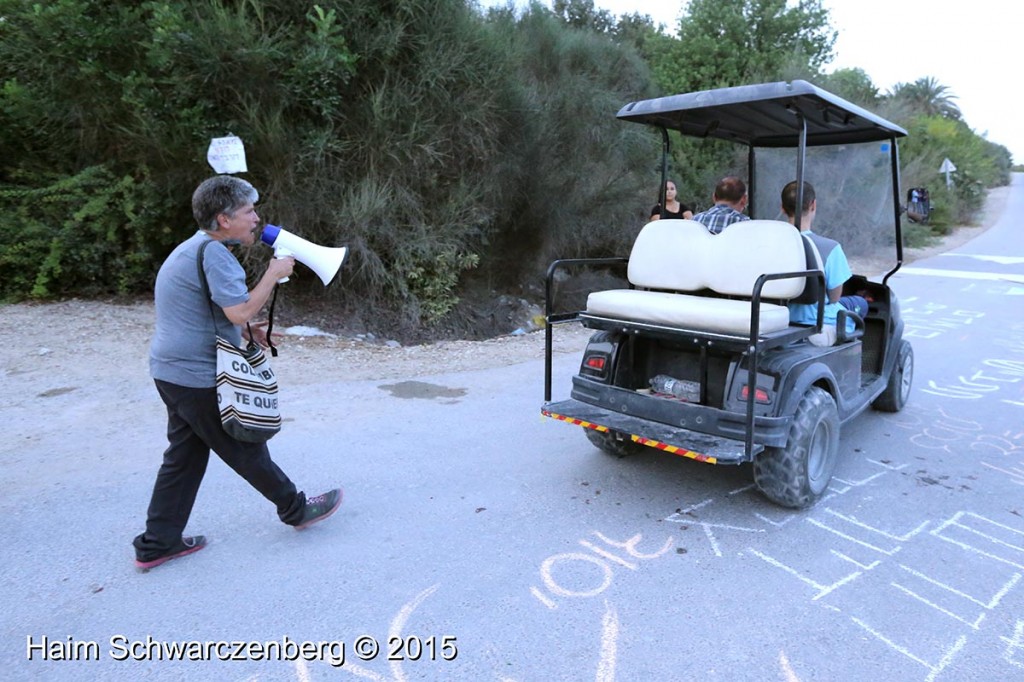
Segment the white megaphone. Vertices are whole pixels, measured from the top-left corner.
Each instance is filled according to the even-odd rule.
[[[278,226],[266,224],[261,235],[261,241],[274,248],[275,257],[282,257],[291,256],[313,270],[319,277],[325,286],[333,280],[340,268],[347,254],[347,247],[334,248],[324,247],[310,242]],[[288,281],[288,277],[279,280],[280,284]]]

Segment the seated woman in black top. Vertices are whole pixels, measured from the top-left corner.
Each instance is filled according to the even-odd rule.
[[[677,199],[677,192],[675,183],[670,180],[666,182],[665,203],[665,209],[663,212],[661,204],[657,204],[652,208],[650,220],[656,220],[662,217],[673,219],[691,219],[693,215],[691,208],[680,203]]]

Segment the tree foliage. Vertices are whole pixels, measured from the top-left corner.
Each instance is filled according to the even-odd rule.
[[[881,94],[866,72],[858,68],[836,70],[818,79],[812,78],[812,80],[818,80],[820,85],[827,90],[853,103],[871,110],[875,110],[881,101]]]
[[[942,85],[933,77],[927,76],[910,83],[898,83],[892,88],[889,98],[895,106],[901,107],[909,113],[927,116],[938,116],[954,120],[961,120],[961,113],[955,101],[957,98],[947,86]]]
[[[921,113],[913,117],[907,125],[909,136],[901,147],[905,167],[904,178],[907,186],[931,186],[931,203],[939,210],[932,222],[941,234],[952,225],[973,223],[983,205],[986,188],[1008,183],[1010,166],[1009,152],[1003,147],[991,143],[977,135],[961,120],[934,114]],[[951,175],[952,185],[947,187],[944,175],[937,171],[948,157],[958,169]]]
[[[614,115],[623,104],[652,94],[647,69],[635,52],[614,42],[610,37],[586,29],[569,28],[547,11],[535,6],[518,17],[507,15],[496,24],[496,34],[506,36],[504,46],[518,76],[522,106],[518,109],[520,129],[516,141],[507,149],[505,159],[512,169],[503,184],[507,213],[499,217],[493,258],[496,274],[513,275],[539,274],[552,258],[596,252],[620,253],[630,245],[643,215],[636,196],[647,188],[642,170],[656,162],[657,151],[647,131],[635,126],[623,126]]]
[[[324,301],[365,324],[410,332],[425,324],[441,325],[458,310],[460,297],[529,289],[554,257],[624,254],[658,195],[660,136],[653,130],[617,121],[614,113],[631,101],[652,96],[801,76],[902,124],[912,132],[903,152],[905,183],[936,186],[936,164],[948,156],[959,168],[949,198],[939,192],[939,220],[962,220],[976,210],[985,187],[1009,181],[1009,151],[975,134],[962,119],[953,93],[929,76],[897,87],[885,96],[857,68],[824,74],[836,36],[820,0],[692,0],[668,34],[643,13],[615,17],[589,0],[566,0],[484,11],[468,0],[112,0],[0,0],[0,208],[8,234],[0,246],[0,299],[146,292],[164,255],[194,229],[188,199],[196,184],[211,173],[205,159],[209,139],[233,133],[245,141],[250,180],[261,190],[260,215],[317,243],[351,247],[341,286],[322,292],[314,278],[296,278]],[[729,172],[745,174],[746,155],[726,145],[673,138],[672,175],[685,202],[706,205],[715,181]],[[270,254],[256,248],[245,261],[255,271]]]
[[[819,0],[803,0],[790,7],[785,0],[692,0],[679,26],[677,42],[663,44],[663,51],[672,54],[670,62],[657,70],[659,83],[666,92],[682,92],[738,85],[775,79],[786,65],[796,60],[816,69],[830,60],[836,35],[828,23],[829,14]]]

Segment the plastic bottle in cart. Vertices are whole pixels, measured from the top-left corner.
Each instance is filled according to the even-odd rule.
[[[651,390],[658,394],[671,395],[679,399],[693,402],[699,399],[699,390],[694,382],[680,380],[666,375],[658,375],[650,379]]]

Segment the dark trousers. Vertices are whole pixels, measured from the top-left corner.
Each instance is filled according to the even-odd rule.
[[[279,518],[286,524],[295,525],[301,521],[305,504],[305,496],[272,460],[266,444],[246,443],[235,439],[226,433],[221,424],[215,388],[191,388],[156,380],[156,387],[167,408],[168,416],[167,436],[169,443],[156,479],[148,512],[145,532],[134,539],[137,558],[144,562],[162,556],[178,544],[188,521],[207,466],[211,449],[231,468],[276,506]]]
[[[867,301],[864,297],[857,295],[850,295],[848,296],[843,296],[839,299],[839,303],[845,308],[859,315],[862,319],[866,317],[869,311],[869,305]]]

